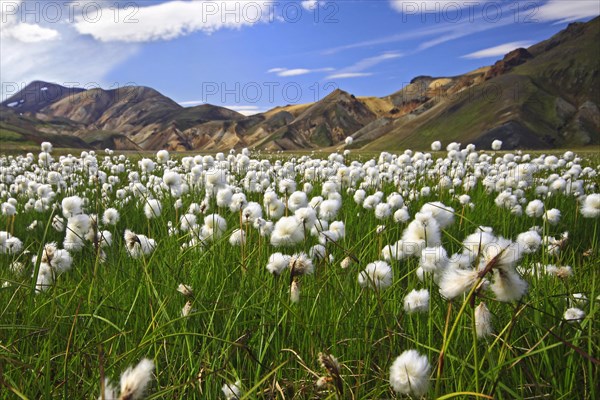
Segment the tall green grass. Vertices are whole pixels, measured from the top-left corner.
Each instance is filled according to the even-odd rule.
[[[306,251],[317,241],[314,237],[292,248],[275,249],[251,230],[243,257],[240,248],[230,246],[227,235],[239,226],[239,215],[212,206],[210,212],[217,212],[228,219],[228,234],[205,249],[180,249],[189,237],[167,234],[167,221],[177,222],[173,199],[164,197],[162,215],[148,224],[141,205],[132,202],[120,208],[121,220],[112,230],[114,242],[102,264],[91,244],[74,255],[74,269],[60,276],[50,290],[36,295],[30,272],[18,278],[7,267],[15,258],[26,262],[31,272],[30,256],[39,252],[44,243],[63,240],[63,234],[49,228],[52,212],[18,214],[14,234],[23,240],[30,255],[1,255],[0,280],[5,283],[0,290],[0,398],[11,399],[98,398],[103,377],[118,381],[121,371],[146,356],[156,363],[155,380],[148,394],[151,399],[219,399],[223,383],[241,380],[245,398],[276,399],[340,398],[355,399],[401,398],[389,386],[389,369],[395,357],[409,348],[426,354],[432,365],[431,384],[427,398],[572,399],[594,399],[600,397],[598,363],[600,328],[597,316],[599,291],[599,221],[582,219],[573,197],[559,196],[549,198],[545,205],[561,209],[562,219],[558,226],[545,226],[541,220],[515,216],[495,206],[492,198],[481,187],[470,193],[475,209],[463,208],[450,193],[433,191],[431,196],[407,203],[412,216],[426,201],[441,201],[457,210],[456,222],[443,233],[443,243],[450,254],[460,250],[460,242],[480,225],[493,227],[497,234],[511,238],[535,225],[544,226],[545,234],[556,236],[568,230],[570,239],[558,258],[546,254],[544,250],[524,258],[521,265],[529,267],[538,262],[573,266],[574,276],[564,280],[551,276],[526,276],[530,291],[520,302],[509,304],[483,297],[493,315],[494,336],[484,340],[474,337],[473,310],[463,297],[450,302],[440,297],[433,281],[419,282],[415,273],[419,263],[416,258],[392,262],[394,284],[382,292],[359,287],[356,276],[368,263],[380,259],[380,246],[398,241],[406,224],[377,220],[371,212],[356,205],[350,195],[343,193],[343,206],[337,219],[346,223],[346,238],[328,249],[335,261],[317,262],[315,275],[301,277],[301,300],[297,305],[289,301],[289,272],[274,278],[265,269],[270,253]],[[325,372],[318,363],[319,352],[334,354],[342,365],[343,395],[338,395],[333,385],[318,389],[315,383]],[[158,246],[151,255],[135,261],[126,254],[122,234],[126,228],[155,238]],[[428,314],[406,314],[402,304],[404,296],[414,288],[429,288],[432,297]],[[97,186],[70,188],[68,194],[83,193],[89,198],[88,212],[100,214],[115,203],[115,197],[101,198]],[[565,323],[562,318],[573,293],[584,293],[590,301],[582,307],[588,315],[578,324]],[[176,289],[183,282],[194,289],[191,315],[180,316],[186,300]],[[183,197],[184,208],[204,198],[203,191],[193,191]],[[339,262],[350,253],[360,261],[342,270]],[[41,221],[34,232],[25,229],[35,219]],[[262,202],[262,194],[250,194],[247,199]],[[388,228],[378,236],[375,231],[380,223]],[[435,185],[424,177],[419,185]],[[7,226],[7,219],[0,216],[0,226]],[[384,187],[386,194],[395,189],[391,185]],[[320,193],[319,183],[312,194]]]

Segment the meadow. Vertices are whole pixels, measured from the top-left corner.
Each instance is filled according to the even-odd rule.
[[[381,153],[372,157],[346,151],[328,154],[266,155],[246,150],[212,155],[173,155],[161,150],[155,155],[129,156],[109,151],[57,155],[50,143],[43,143],[40,152],[0,156],[0,399],[399,399],[403,398],[474,399],[597,399],[600,395],[598,306],[600,302],[599,211],[600,158],[568,151],[557,153],[505,152],[497,141],[494,151],[479,151],[472,145],[449,144],[444,151],[437,141],[430,152]]]

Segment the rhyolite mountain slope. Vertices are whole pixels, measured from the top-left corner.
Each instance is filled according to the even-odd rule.
[[[277,107],[264,113],[246,117],[232,110],[207,104],[185,108],[153,89],[145,87],[125,87],[113,90],[93,89],[75,89],[38,81],[32,83],[0,105],[0,137],[1,141],[20,140],[37,143],[51,137],[57,146],[152,150],[163,148],[179,151],[194,150],[218,151],[246,147],[269,150],[287,150],[341,147],[349,135],[354,139],[352,147],[370,150],[389,150],[409,148],[427,148],[432,141],[474,143],[481,148],[489,148],[494,139],[502,140],[505,148],[551,148],[569,146],[598,145],[600,141],[600,88],[598,84],[600,44],[600,17],[584,23],[573,23],[549,39],[525,49],[516,49],[494,64],[459,76],[445,77],[418,76],[405,87],[385,97],[358,97],[338,89],[316,103]]]

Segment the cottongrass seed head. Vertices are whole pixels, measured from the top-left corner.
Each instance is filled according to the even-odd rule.
[[[484,302],[481,302],[475,309],[474,311],[475,325],[477,337],[484,338],[490,336],[493,332],[491,321],[492,316],[489,310]]]
[[[407,350],[397,357],[390,368],[390,383],[392,387],[397,393],[408,394],[413,394],[417,396],[422,396],[427,392],[429,385],[429,375],[431,367],[426,356],[420,354],[415,350]]]
[[[152,360],[144,358],[134,368],[130,367],[125,370],[121,376],[120,383],[120,387],[121,391],[119,399],[122,400],[136,400],[142,398],[152,379],[152,373],[154,369],[154,363]]]
[[[236,400],[240,398],[241,398],[242,394],[241,385],[241,381],[237,380],[234,384],[229,383],[225,383],[222,387],[221,389],[224,395],[227,400]]]
[[[295,279],[291,282],[290,289],[290,301],[293,303],[298,303],[300,300],[300,291],[299,282]]]
[[[187,317],[193,311],[192,308],[192,302],[188,300],[185,304],[181,311],[181,316],[183,317]]]
[[[288,264],[291,271],[291,276],[306,275],[311,275],[314,271],[314,266],[312,261],[306,253],[300,252],[301,253],[296,253],[289,258]]]
[[[368,264],[364,270],[358,274],[358,281],[361,287],[366,287],[375,288],[379,290],[387,288],[392,284],[393,276],[393,271],[387,262],[383,261],[375,261],[375,262]]]
[[[580,309],[575,307],[571,307],[566,310],[563,317],[566,322],[573,323],[580,322],[584,319],[586,315],[584,311]]]
[[[319,362],[322,368],[327,371],[328,374],[335,385],[338,392],[341,395],[343,391],[343,382],[341,378],[341,368],[339,363],[336,357],[331,354],[319,353],[318,358],[319,358]],[[317,382],[317,386],[323,386],[327,381],[326,379],[325,381]]]
[[[423,312],[427,312],[429,308],[429,303],[430,295],[428,289],[419,289],[421,290],[414,289],[405,296],[404,301],[404,308],[407,313]]]
[[[289,255],[285,255],[279,252],[270,255],[268,264],[266,265],[266,269],[272,274],[277,276],[281,274],[281,272],[287,268],[289,264],[290,257]]]
[[[452,299],[470,290],[476,282],[478,278],[478,274],[477,270],[471,269],[465,269],[449,268],[441,279],[439,291],[442,296],[448,299]]]
[[[580,210],[581,214],[584,218],[596,218],[600,217],[600,193],[593,193],[595,194],[590,194],[582,201],[582,205]]]
[[[181,283],[178,286],[177,291],[184,295],[186,297],[193,297],[193,290],[191,286]]]

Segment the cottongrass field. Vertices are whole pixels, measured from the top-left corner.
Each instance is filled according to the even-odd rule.
[[[151,157],[119,155],[111,151],[58,156],[46,142],[38,155],[0,156],[0,398],[13,399],[391,399],[395,398],[596,399],[599,395],[599,272],[600,160],[568,152],[544,155],[521,152],[484,152],[452,142],[444,152],[436,141],[430,153],[408,151],[369,158],[347,151],[326,156],[263,155],[245,150],[228,154],[176,156],[162,151]]]

